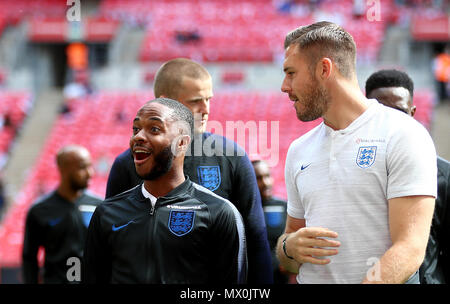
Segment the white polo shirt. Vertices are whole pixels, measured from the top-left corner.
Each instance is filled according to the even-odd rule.
[[[288,214],[293,217],[306,220],[306,226],[317,227],[325,227],[338,233],[341,245],[338,254],[330,257],[331,261],[328,265],[314,265],[307,262],[301,266],[297,279],[298,283],[360,283],[376,260],[380,258],[392,244],[390,237],[388,219],[388,199],[413,195],[427,195],[437,197],[437,177],[436,154],[433,142],[427,130],[413,118],[399,111],[383,106],[373,99],[367,101],[369,108],[345,129],[335,131],[322,123],[312,130],[292,143],[287,154],[285,173],[288,201]]]

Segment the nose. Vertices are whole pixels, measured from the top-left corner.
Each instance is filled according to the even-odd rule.
[[[289,81],[288,82],[287,78],[286,76],[283,80],[281,87],[281,91],[285,93],[289,94],[291,90],[291,87]]]
[[[200,113],[204,115],[207,114],[209,115],[210,108],[210,104],[209,100],[205,100],[207,99],[200,101],[199,107]]]
[[[137,133],[132,135],[131,140],[131,141],[135,142],[134,141],[138,142],[143,141],[145,141],[144,130],[145,129],[142,129],[137,132]]]

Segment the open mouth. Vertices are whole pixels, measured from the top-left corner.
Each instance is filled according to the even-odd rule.
[[[145,161],[151,154],[152,153],[144,150],[136,150],[133,152],[135,163],[141,163]]]

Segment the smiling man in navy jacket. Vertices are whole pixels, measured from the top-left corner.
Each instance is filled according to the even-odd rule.
[[[224,137],[205,131],[210,109],[210,101],[213,95],[211,76],[205,68],[196,62],[187,59],[179,58],[164,63],[155,76],[154,93],[156,97],[167,97],[178,101],[190,109],[194,116],[195,128],[194,126],[195,135],[184,160],[184,172],[192,181],[201,185],[234,204],[241,214],[243,218],[245,226],[248,250],[248,283],[263,284],[273,283],[273,278],[271,266],[271,257],[261,200],[252,164],[244,150],[234,142]],[[134,166],[131,150],[129,149],[118,156],[114,162],[109,175],[106,192],[106,198],[114,196],[135,186],[141,182],[141,178],[137,175]]]
[[[176,101],[165,98],[159,98],[145,104],[138,112],[133,123],[133,134],[130,141],[130,145],[137,174],[145,181],[139,185],[107,200],[100,205],[94,214],[88,232],[84,260],[84,282],[89,283],[148,283],[167,284],[246,283],[246,248],[244,227],[241,216],[234,205],[203,187],[192,182],[183,173],[184,157],[190,143],[193,118],[190,110]]]

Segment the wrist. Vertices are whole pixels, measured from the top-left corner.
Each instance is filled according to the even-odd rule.
[[[287,235],[282,242],[282,246],[284,254],[286,257],[292,260],[294,260],[294,258],[287,253],[286,246],[286,242],[289,235]]]

